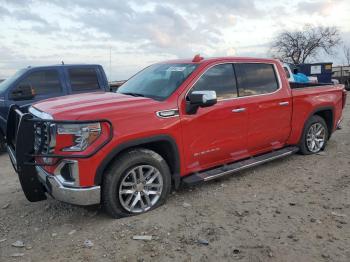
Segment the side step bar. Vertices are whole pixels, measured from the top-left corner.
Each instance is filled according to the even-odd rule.
[[[290,146],[274,151],[261,155],[240,161],[231,164],[220,166],[220,167],[201,172],[195,173],[191,175],[185,177],[182,181],[184,184],[189,185],[208,181],[214,179],[246,169],[252,167],[263,164],[267,162],[287,156],[295,153],[300,149],[294,146]]]

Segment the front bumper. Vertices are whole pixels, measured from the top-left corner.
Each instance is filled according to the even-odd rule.
[[[47,172],[40,166],[36,166],[36,169],[38,176],[39,181],[44,185],[48,193],[54,198],[60,201],[77,205],[90,205],[99,204],[101,199],[101,191],[100,186],[86,187],[68,187],[63,184],[58,177]]]
[[[86,187],[80,186],[79,177],[78,160],[64,159],[62,155],[45,154],[35,153],[34,124],[42,122],[44,120],[38,119],[27,113],[23,113],[15,106],[11,106],[8,119],[6,140],[7,148],[11,161],[15,170],[18,175],[23,191],[27,199],[31,202],[41,201],[47,199],[47,192],[56,199],[65,202],[78,205],[91,205],[100,203],[101,198],[100,195],[101,191],[100,186],[94,186]],[[35,157],[59,158],[60,162],[53,173],[47,171],[42,168],[43,164],[36,162]],[[86,156],[76,156],[76,158],[82,158]]]

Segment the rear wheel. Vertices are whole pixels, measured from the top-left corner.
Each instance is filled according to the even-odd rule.
[[[329,135],[327,126],[325,121],[322,117],[315,115],[308,120],[308,121],[305,126],[303,133],[303,135],[300,146],[300,150],[302,154],[314,154],[319,152],[325,148]]]
[[[158,154],[153,151],[145,149],[136,149],[127,152],[117,159],[106,172],[102,187],[102,199],[105,210],[113,217],[117,218],[144,213],[157,207],[164,203],[170,191],[171,183],[170,170],[165,160]]]
[[[345,89],[349,91],[350,91],[350,80],[346,80],[344,84],[345,84]]]

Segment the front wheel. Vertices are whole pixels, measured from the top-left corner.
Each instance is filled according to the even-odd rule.
[[[322,117],[315,115],[308,120],[308,121],[305,126],[303,133],[302,139],[300,145],[300,150],[302,154],[314,154],[319,152],[325,148],[329,135],[327,126],[325,121]]]
[[[107,171],[104,178],[102,186],[102,199],[105,210],[114,218],[124,217],[143,213],[153,209],[163,204],[169,194],[171,186],[171,177],[169,168],[165,160],[158,154],[153,151],[146,149],[136,149],[127,152],[117,158]]]

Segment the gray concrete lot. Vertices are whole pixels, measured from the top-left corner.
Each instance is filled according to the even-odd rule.
[[[0,261],[236,261],[350,261],[350,99],[349,97],[342,130],[336,132],[331,139],[325,152],[321,154],[308,156],[295,155],[209,183],[191,188],[184,188],[172,194],[166,205],[146,214],[129,218],[116,220],[110,218],[97,206],[86,208],[73,206],[50,199],[42,202],[31,203],[26,200],[21,190],[17,176],[13,170],[7,155],[0,155]],[[133,240],[135,235],[153,236],[151,241]],[[12,246],[17,241],[16,245],[21,247]]]

